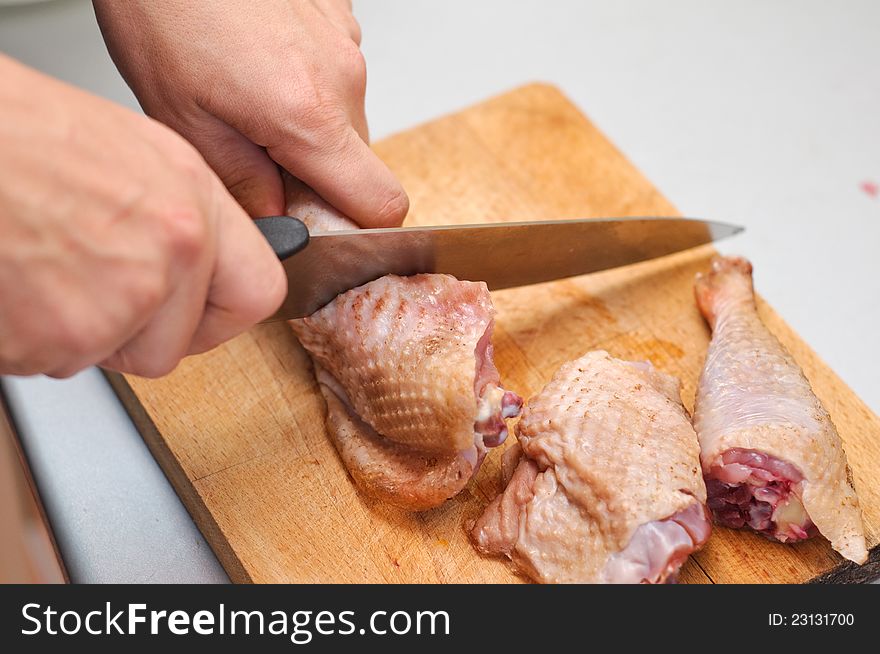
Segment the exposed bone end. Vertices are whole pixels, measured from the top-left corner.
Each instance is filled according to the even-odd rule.
[[[694,288],[697,305],[710,326],[714,328],[719,312],[732,300],[754,303],[752,280],[752,266],[749,261],[741,257],[723,257],[717,256],[712,259],[711,270],[707,273],[698,273],[695,278]]]

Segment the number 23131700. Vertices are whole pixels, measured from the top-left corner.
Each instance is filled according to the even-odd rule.
[[[771,626],[790,626],[794,627],[803,626],[852,626],[854,623],[854,614],[850,613],[794,613],[786,615],[778,613],[770,613],[768,616],[768,624]]]

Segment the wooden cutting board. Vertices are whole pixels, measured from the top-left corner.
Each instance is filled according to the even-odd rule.
[[[441,508],[414,515],[364,498],[355,489],[324,430],[324,408],[306,356],[286,324],[262,325],[211,353],[184,361],[172,375],[158,381],[111,374],[111,380],[155,455],[232,579],[241,582],[511,582],[520,580],[501,559],[482,558],[470,546],[464,528],[499,490],[501,449],[493,451],[469,487]],[[376,143],[375,148],[407,188],[413,206],[406,224],[463,223],[599,216],[676,215],[675,207],[555,88],[541,84],[528,86]],[[604,348],[616,357],[647,360],[682,379],[684,403],[692,410],[695,387],[710,336],[691,298],[694,273],[706,269],[713,251],[709,246],[664,259],[571,280],[494,293],[498,313],[494,339],[497,365],[505,385],[527,397],[539,391],[559,365],[591,349]],[[682,582],[802,582],[822,576],[855,581],[880,571],[880,421],[764,302],[759,303],[763,318],[798,360],[837,424],[849,455],[864,513],[873,563],[860,569],[844,563],[822,538],[787,547],[748,533],[717,528],[707,546],[682,570]]]

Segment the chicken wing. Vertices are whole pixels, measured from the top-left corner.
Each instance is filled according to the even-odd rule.
[[[816,397],[799,366],[761,321],[755,305],[750,263],[743,258],[715,258],[710,273],[697,275],[695,290],[698,306],[714,331],[697,392],[694,421],[701,447],[701,458],[709,497],[708,504],[717,524],[736,528],[747,527],[782,542],[804,540],[819,530],[843,556],[861,564],[867,559],[867,552],[860,511],[840,437],[827,411]]]
[[[327,427],[343,462],[357,484],[366,494],[414,511],[435,507],[459,492],[478,469],[488,447],[499,445],[507,435],[505,419],[518,415],[523,401],[515,394],[501,388],[499,374],[493,362],[491,341],[494,311],[485,283],[460,281],[448,275],[433,274],[404,277],[389,275],[342,294],[307,318],[290,322],[315,365],[316,377],[327,404]],[[288,212],[304,220],[312,231],[355,228],[354,224],[336,213],[307,188],[292,180],[288,186]]]
[[[679,380],[653,368],[650,363],[634,363],[614,359],[605,351],[595,351],[562,366],[541,392],[530,400],[517,427],[518,444],[506,451],[502,467],[507,488],[488,507],[470,532],[477,549],[488,554],[507,554],[524,573],[540,582],[619,583],[653,583],[673,580],[687,557],[708,539],[711,527],[705,505],[706,493],[700,470],[697,438],[679,396]]]

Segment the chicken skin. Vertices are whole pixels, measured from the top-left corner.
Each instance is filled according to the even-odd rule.
[[[491,339],[495,312],[485,283],[460,281],[448,275],[427,274],[404,277],[388,275],[342,294],[307,318],[291,321],[291,326],[314,361],[317,380],[327,404],[327,427],[342,460],[358,487],[368,495],[413,511],[435,507],[459,492],[475,474],[488,448],[499,445],[507,437],[506,419],[518,415],[523,401],[515,394],[500,387],[500,376],[493,362]],[[291,180],[288,189],[288,213],[303,219],[312,231],[356,228],[354,224],[337,214],[306,188]]]
[[[713,261],[710,273],[698,275],[695,284],[696,300],[713,333],[697,392],[694,421],[701,447],[701,459],[709,497],[708,504],[717,524],[735,528],[747,527],[780,542],[799,541],[821,532],[844,557],[861,564],[868,558],[859,505],[840,438],[830,416],[812,390],[800,367],[760,320],[755,303],[750,263],[743,258],[719,257]]]
[[[711,527],[705,505],[706,492],[699,466],[699,450],[696,436],[680,399],[678,379],[652,368],[651,364],[619,361],[603,351],[595,351],[562,366],[539,394],[530,399],[517,428],[518,444],[506,451],[502,466],[506,487],[474,524],[470,537],[482,553],[507,555],[523,573],[543,583],[656,583],[673,581],[685,559],[708,539]]]

